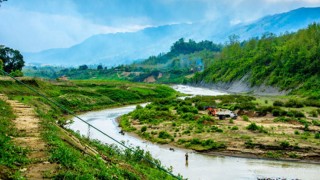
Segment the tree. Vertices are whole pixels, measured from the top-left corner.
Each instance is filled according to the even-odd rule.
[[[5,1],[8,1],[6,0],[0,0],[0,6],[1,8],[1,3]]]
[[[3,62],[0,58],[0,70],[3,70]],[[3,75],[2,71],[0,71],[0,75]]]
[[[88,66],[86,65],[81,65],[80,67],[79,65],[79,70],[87,70],[88,68]]]
[[[23,68],[25,61],[24,63],[23,57],[19,51],[17,50],[12,49],[8,47],[2,46],[0,46],[0,58],[3,62],[3,70],[7,72],[8,73],[20,71],[22,70],[22,66]]]
[[[98,65],[97,68],[97,70],[103,70],[103,66],[102,65]]]

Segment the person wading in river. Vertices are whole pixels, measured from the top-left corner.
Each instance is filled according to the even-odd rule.
[[[188,153],[186,153],[185,156],[186,162],[186,166],[188,166]]]

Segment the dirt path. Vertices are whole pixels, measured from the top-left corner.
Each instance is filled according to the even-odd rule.
[[[53,164],[48,161],[49,156],[47,150],[47,145],[42,139],[40,133],[41,133],[40,120],[36,115],[33,108],[27,106],[15,100],[10,100],[4,95],[0,94],[0,99],[5,100],[12,107],[16,117],[13,122],[14,122],[16,128],[20,133],[20,137],[14,137],[13,140],[17,145],[27,148],[29,150],[28,157],[31,161],[30,165],[25,168],[21,169],[21,170],[27,179],[46,179],[50,178],[50,175],[54,174],[57,164]]]

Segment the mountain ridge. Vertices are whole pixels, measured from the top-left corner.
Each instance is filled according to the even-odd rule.
[[[144,59],[152,55],[168,51],[171,44],[180,38],[193,39],[198,41],[203,40],[209,40],[219,44],[227,41],[229,36],[233,34],[240,35],[240,39],[242,40],[259,36],[267,32],[275,33],[276,34],[295,31],[304,27],[313,22],[320,22],[320,7],[316,8],[300,8],[287,12],[263,17],[249,24],[240,24],[231,26],[221,21],[201,23],[165,25],[156,27],[149,27],[136,32],[121,33],[103,34],[94,35],[85,40],[81,43],[75,45],[68,48],[59,48],[46,50],[36,53],[23,53],[27,63],[37,63],[68,66],[86,64],[103,64],[109,66],[113,66],[121,64],[128,64],[140,59]]]

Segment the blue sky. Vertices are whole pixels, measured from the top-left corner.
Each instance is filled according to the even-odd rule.
[[[255,20],[264,16],[289,11],[301,7],[320,7],[320,0],[9,0],[1,4],[0,11],[0,21],[1,25],[0,32],[0,43],[13,48],[26,52],[35,52],[51,48],[68,47],[80,42],[95,34],[105,33],[128,32],[136,31],[144,28],[168,24],[202,22],[219,20],[223,19],[227,23],[246,23]]]

